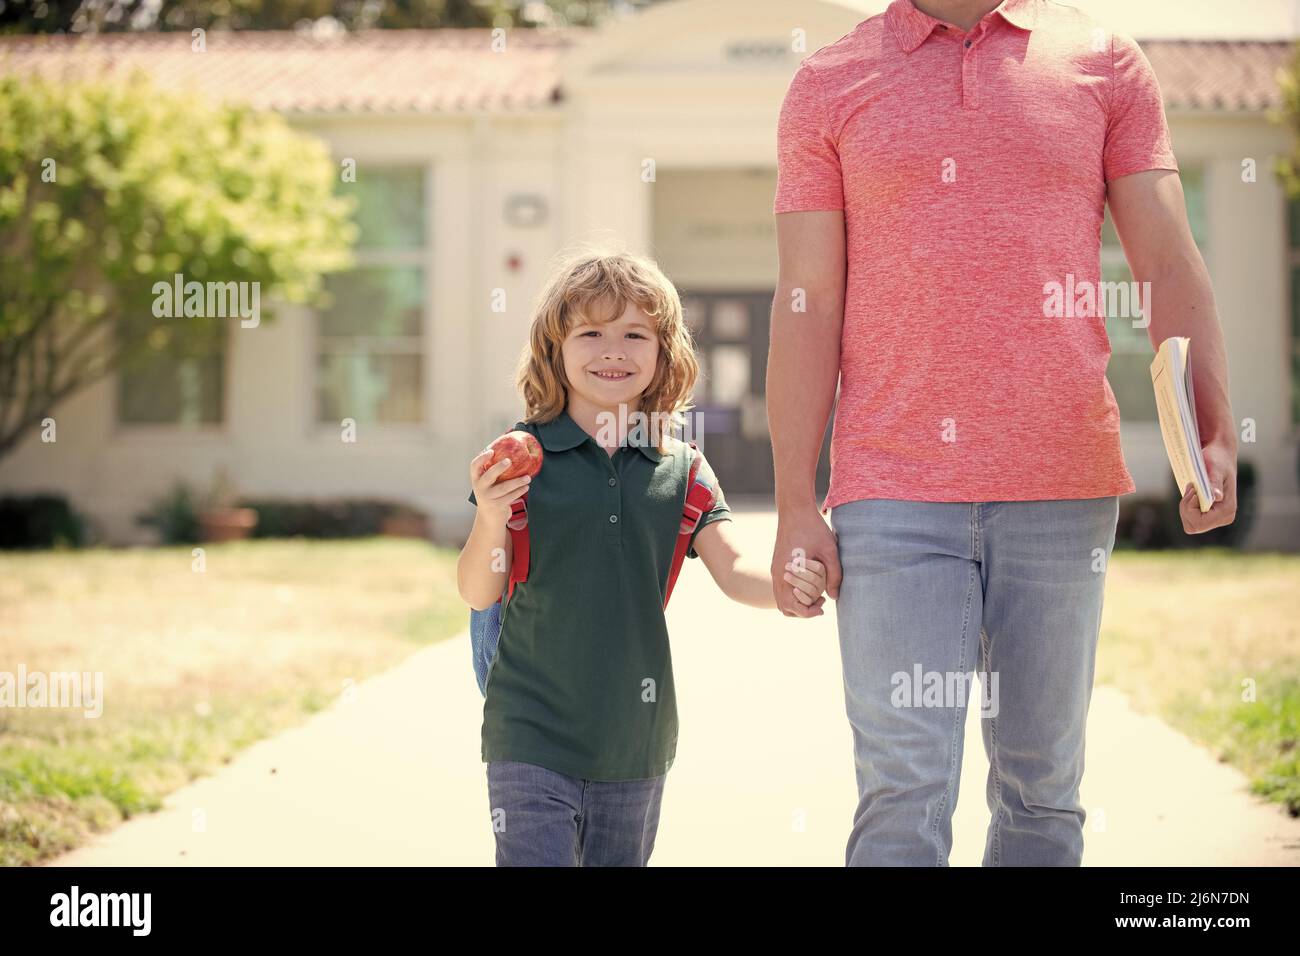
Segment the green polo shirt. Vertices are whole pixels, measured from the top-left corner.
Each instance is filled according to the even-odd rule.
[[[503,608],[500,644],[487,684],[482,733],[482,760],[510,760],[536,764],[566,775],[593,780],[640,779],[665,774],[675,758],[678,724],[669,642],[663,607],[693,453],[688,444],[672,438],[664,455],[651,447],[621,445],[611,457],[566,411],[547,424],[517,422],[513,428],[534,433],[545,451],[542,469],[529,486],[530,565],[528,576]],[[701,473],[713,482],[717,500],[694,533],[713,521],[730,520],[730,509],[706,463]],[[688,557],[697,557],[693,538]]]

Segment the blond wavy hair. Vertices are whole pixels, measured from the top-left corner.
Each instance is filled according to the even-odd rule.
[[[520,358],[515,382],[525,405],[524,422],[545,423],[557,418],[567,407],[569,383],[563,366],[562,345],[572,328],[584,323],[604,323],[616,320],[631,302],[644,312],[656,329],[660,346],[656,372],[649,387],[642,393],[639,410],[648,418],[649,437],[661,454],[667,454],[670,435],[685,423],[684,413],[694,406],[687,403],[700,374],[692,336],[685,322],[678,292],[652,259],[624,252],[585,251],[563,261],[548,280],[536,306],[527,343]]]

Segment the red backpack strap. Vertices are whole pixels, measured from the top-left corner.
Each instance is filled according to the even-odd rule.
[[[715,493],[710,482],[697,476],[704,458],[695,442],[691,441],[688,446],[696,452],[691,465],[677,542],[670,571],[664,604],[666,608],[690,545],[691,537],[702,519],[712,508],[715,501]]]
[[[507,596],[507,600],[512,596],[516,583],[525,581],[528,577],[530,540],[527,513],[527,491],[521,497],[512,503],[512,515],[507,525],[512,538],[512,559]]]

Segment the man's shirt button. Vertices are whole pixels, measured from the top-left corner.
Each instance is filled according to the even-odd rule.
[[[611,477],[608,479],[608,483],[611,487],[616,485],[616,478]]]
[[[617,515],[611,513],[610,518],[610,522],[612,523],[616,523],[618,519]]]

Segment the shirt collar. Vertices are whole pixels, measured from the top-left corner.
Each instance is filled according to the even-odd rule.
[[[548,422],[541,423],[538,427],[539,440],[546,451],[558,452],[570,450],[579,446],[588,439],[594,440],[569,414],[566,410],[562,410],[557,417]],[[640,443],[635,446],[652,462],[658,463],[663,456],[654,446],[644,443]]]
[[[886,12],[886,19],[904,51],[910,54],[922,44],[942,21],[917,9],[911,0],[893,0]],[[1031,32],[1036,22],[1038,0],[1004,0],[993,12],[1000,14],[1003,19],[1014,26]]]

